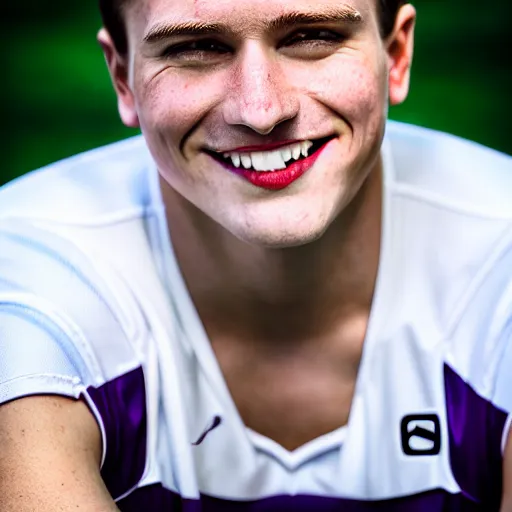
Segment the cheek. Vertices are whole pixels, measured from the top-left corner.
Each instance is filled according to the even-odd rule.
[[[190,73],[185,73],[171,69],[166,69],[156,73],[154,71],[149,78],[142,78],[135,88],[138,113],[142,128],[148,130],[164,132],[168,135],[180,137],[188,132],[208,113],[219,99],[217,79],[202,80]]]
[[[336,60],[314,75],[314,81],[308,85],[309,93],[341,116],[344,120],[355,128],[355,123],[370,122],[372,118],[383,114],[386,110],[387,83],[385,69],[382,63],[361,61],[344,56],[339,56]]]

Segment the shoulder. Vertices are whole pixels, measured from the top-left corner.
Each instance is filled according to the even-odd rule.
[[[10,217],[47,219],[70,223],[90,223],[98,219],[142,209],[149,200],[149,175],[153,169],[153,164],[143,137],[139,136],[73,156],[22,176],[0,188],[0,218]]]
[[[0,188],[0,295],[13,301],[56,318],[62,323],[74,326],[76,345],[82,338],[82,345],[95,354],[104,369],[120,366],[114,362],[133,360],[132,336],[144,323],[128,279],[136,269],[149,277],[153,277],[152,244],[147,235],[148,222],[156,222],[153,210],[160,208],[154,198],[152,172],[156,173],[142,137],[136,137],[70,158],[29,174]]]
[[[512,157],[476,143],[445,133],[402,123],[390,122],[387,128],[387,134],[394,171],[393,183],[397,192],[426,201],[435,202],[438,206],[462,210],[485,217],[498,217],[512,219],[512,202],[510,198],[512,187]]]
[[[447,332],[447,349],[446,360],[448,365],[479,394],[507,414],[512,413],[512,233],[509,233],[494,246],[490,256],[479,269],[455,311]]]
[[[512,392],[505,391],[503,368],[512,374],[512,157],[447,134],[399,123],[389,123],[387,135],[387,148],[391,171],[387,178],[390,197],[393,232],[398,242],[397,270],[404,278],[404,285],[410,297],[409,306],[414,315],[430,318],[433,333],[442,333],[447,365],[482,397],[512,412]]]
[[[484,301],[490,306],[500,295],[499,284],[511,279],[510,253],[512,246],[512,158],[479,145],[445,134],[426,129],[398,123],[389,123],[385,150],[388,171],[386,179],[389,201],[388,211],[395,241],[399,239],[397,261],[400,273],[407,272],[407,285],[412,297],[417,297],[420,290],[425,290],[425,298],[434,317],[443,330],[451,330],[474,301]],[[490,319],[484,307],[473,319],[483,325]]]
[[[115,376],[119,367],[138,366],[138,360],[132,339],[135,326],[143,325],[143,321],[137,317],[138,308],[133,307],[129,292],[123,282],[101,262],[92,258],[68,238],[21,220],[0,220],[0,309],[3,314],[35,326],[66,348],[68,355],[72,354],[72,362],[86,368],[92,383],[107,380]]]
[[[157,269],[161,207],[157,186],[157,173],[142,137],[137,137],[79,155],[31,173],[0,189],[0,294],[4,311],[8,302],[12,313],[14,306],[31,312],[31,319],[45,317],[45,330],[58,325],[66,330],[67,337],[74,346],[82,348],[87,357],[88,367],[94,368],[99,381],[111,379],[125,369],[137,367],[147,350],[147,327],[140,289],[152,298],[162,287]]]

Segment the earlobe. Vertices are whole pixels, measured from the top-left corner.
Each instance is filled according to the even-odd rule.
[[[402,103],[406,98],[409,92],[410,72],[412,62],[414,45],[414,28],[416,16],[416,11],[412,5],[408,4],[402,7],[398,13],[393,32],[389,37],[387,41],[387,49],[389,65],[389,100],[391,105],[396,105]]]
[[[118,110],[122,121],[127,127],[139,128],[139,122],[137,112],[135,106],[135,101],[132,90],[129,83],[127,58],[120,55],[117,51],[110,35],[103,27],[98,34],[97,39],[103,51],[107,65],[118,100]]]

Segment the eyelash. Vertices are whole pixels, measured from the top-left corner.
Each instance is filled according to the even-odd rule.
[[[176,44],[165,49],[163,53],[164,57],[177,59],[182,58],[191,57],[195,54],[204,53],[222,55],[234,52],[230,47],[214,39],[203,39],[195,41]],[[319,29],[315,30],[305,30],[299,31],[293,34],[282,43],[278,48],[289,47],[297,44],[302,45],[330,45],[339,44],[346,38],[343,34],[330,30]]]
[[[309,30],[299,31],[294,34],[286,40],[283,46],[288,46],[292,43],[303,43],[312,42],[316,43],[319,41],[323,42],[321,44],[327,43],[328,44],[341,43],[345,38],[345,36],[337,32],[331,30],[321,29],[315,30]],[[324,35],[321,37],[319,36]]]
[[[230,48],[215,40],[211,39],[205,39],[196,41],[177,44],[164,49],[163,56],[173,58],[178,58],[187,54],[200,53],[200,52],[224,54],[232,52]],[[215,46],[215,49],[211,48]]]

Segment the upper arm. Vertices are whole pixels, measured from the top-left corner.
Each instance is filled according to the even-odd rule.
[[[92,414],[84,402],[55,396],[37,396],[13,401],[0,406],[0,511],[5,512],[15,511],[20,512],[55,512],[79,509],[85,512],[108,512],[118,510],[108,492],[100,476],[101,440],[99,428]]]

